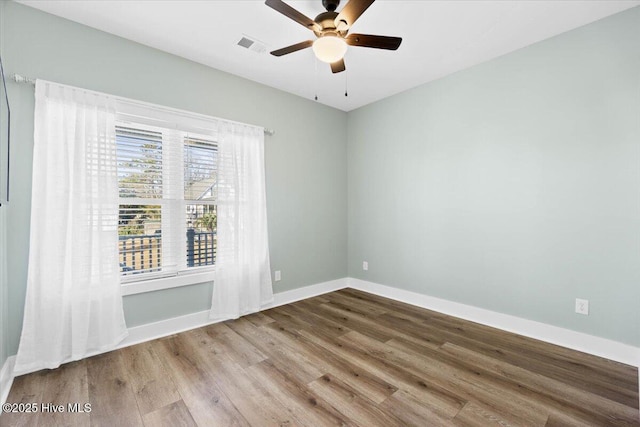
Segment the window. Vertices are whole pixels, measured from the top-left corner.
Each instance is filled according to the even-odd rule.
[[[119,197],[118,246],[121,274],[124,282],[158,278],[211,269],[215,262],[217,242],[216,235],[216,176],[217,146],[212,137],[177,129],[132,122],[121,122],[116,128]]]

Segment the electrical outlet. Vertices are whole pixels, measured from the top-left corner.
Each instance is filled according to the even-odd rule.
[[[575,312],[580,314],[587,315],[589,314],[589,301],[585,299],[582,299],[576,298],[575,303]]]
[[[368,263],[367,261],[363,261],[362,268],[365,271],[369,270],[368,269]]]
[[[274,275],[275,277],[275,281],[280,281],[281,279],[281,272],[280,270],[276,270]]]

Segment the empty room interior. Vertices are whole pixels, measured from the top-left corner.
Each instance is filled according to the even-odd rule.
[[[640,426],[640,0],[476,1],[295,0],[215,1],[0,1],[0,424],[4,426]]]

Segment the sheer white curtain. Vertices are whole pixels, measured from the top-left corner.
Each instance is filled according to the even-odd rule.
[[[127,335],[122,306],[118,253],[118,236],[117,232],[118,200],[115,131],[115,101],[106,96],[48,82],[37,80],[36,91],[30,248],[26,299],[23,327],[15,368],[16,374],[56,367],[65,362],[80,359],[90,354],[112,348]]]
[[[268,242],[265,182],[264,149],[264,133],[263,128],[221,121],[218,132],[218,165],[217,248],[216,271],[210,317],[214,319],[228,319],[259,311],[261,307],[273,300]]]

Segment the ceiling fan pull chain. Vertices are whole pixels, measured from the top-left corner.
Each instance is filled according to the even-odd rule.
[[[347,97],[348,97],[348,71],[345,70],[345,92],[344,96]]]
[[[318,60],[314,57],[315,76],[314,76],[315,96],[314,98],[316,102],[318,99],[317,93],[318,91]]]

